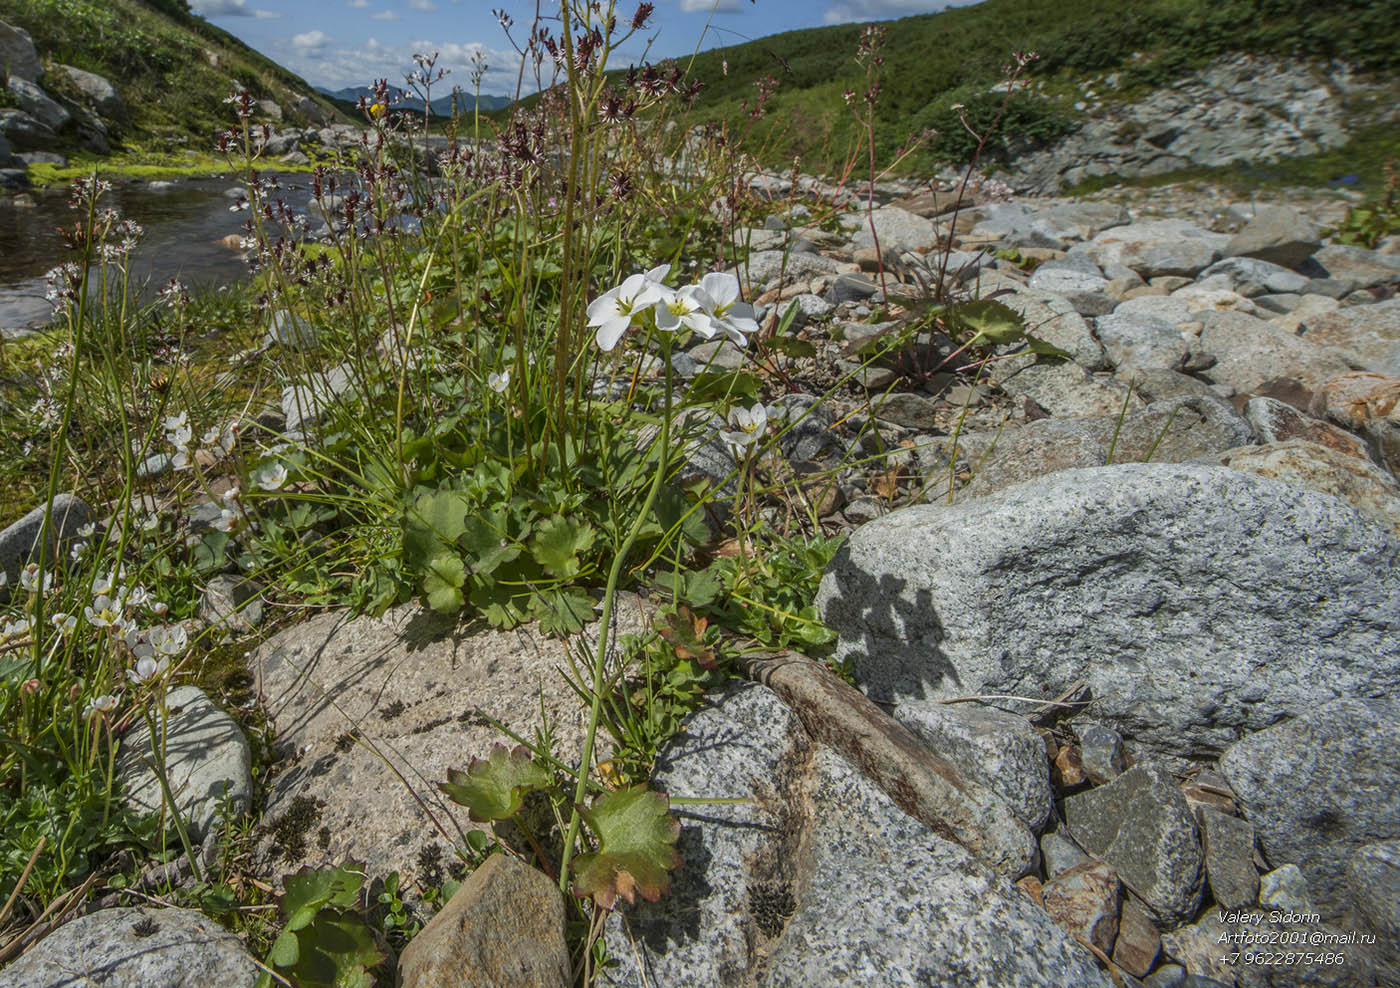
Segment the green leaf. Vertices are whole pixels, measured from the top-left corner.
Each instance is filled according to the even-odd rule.
[[[546,788],[553,784],[553,778],[547,770],[532,761],[529,750],[522,745],[510,751],[503,744],[495,744],[487,759],[473,758],[465,773],[454,769],[448,771],[448,782],[439,784],[439,788],[453,800],[469,809],[469,818],[478,823],[506,819],[519,811],[526,793],[533,790]]]
[[[300,955],[298,938],[295,931],[289,928],[283,930],[276,939],[268,955],[267,959],[269,966],[273,966],[285,968],[290,967],[296,963]]]
[[[448,552],[434,558],[429,564],[423,583],[423,588],[429,608],[438,613],[450,614],[461,610],[464,604],[464,598],[461,591],[466,579],[465,565],[457,552]]]
[[[619,896],[631,904],[639,892],[645,900],[654,902],[670,889],[669,871],[682,864],[674,846],[680,832],[680,825],[670,814],[667,796],[639,786],[607,793],[597,799],[591,809],[579,808],[580,814],[598,841],[599,849],[576,858],[574,886],[577,894],[592,896],[599,907],[611,910]]]
[[[305,866],[297,872],[285,877],[281,908],[287,919],[287,929],[295,931],[308,925],[320,910],[328,906],[352,907],[363,882],[363,876],[348,869],[359,865],[348,861],[348,866],[316,869]]]
[[[530,610],[538,620],[542,632],[548,635],[564,636],[578,632],[593,616],[594,604],[592,598],[582,591],[553,589],[538,593],[531,598]]]
[[[694,608],[700,608],[712,604],[724,587],[712,564],[702,570],[686,573],[683,580],[680,598]]]
[[[212,573],[222,568],[225,563],[225,552],[230,536],[228,532],[214,531],[205,534],[194,548],[193,559],[196,569],[201,573]]]
[[[405,518],[403,541],[404,558],[414,570],[422,571],[447,547],[453,546],[465,530],[465,515],[471,504],[465,496],[455,491],[438,491],[422,495],[417,499]]]
[[[771,348],[792,358],[814,357],[817,352],[815,345],[809,341],[793,337],[779,336],[771,340],[769,344]]]
[[[1020,342],[1026,335],[1025,319],[1014,310],[996,300],[977,300],[957,307],[952,313],[952,320],[975,331],[974,343],[983,344],[1003,345]]]
[[[502,563],[517,558],[521,548],[506,536],[507,525],[505,512],[498,508],[479,512],[466,522],[460,536],[460,543],[472,557],[472,573],[483,575],[491,573]]]
[[[696,402],[724,402],[742,394],[751,400],[756,400],[761,384],[756,376],[744,372],[700,372],[692,379],[688,392],[690,399]]]
[[[385,959],[375,943],[373,935],[364,919],[352,910],[326,910],[319,914],[312,926],[297,932],[301,957],[290,970],[293,982],[303,988],[373,988],[374,981],[367,970]]]
[[[1026,333],[1025,341],[1029,350],[1039,355],[1068,360],[1072,360],[1072,355],[1048,342],[1032,335]]]
[[[578,556],[591,548],[596,538],[596,530],[588,523],[561,516],[555,516],[544,521],[536,528],[531,547],[531,555],[552,575],[560,579],[569,579],[577,575],[580,567]]]
[[[518,626],[528,618],[528,614],[517,594],[507,587],[492,584],[475,586],[471,591],[468,598],[472,606],[483,615],[493,627],[507,630]]]

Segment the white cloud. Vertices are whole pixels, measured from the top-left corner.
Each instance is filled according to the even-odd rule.
[[[348,6],[355,9],[368,9],[371,5],[370,0],[348,0]]]
[[[719,12],[730,12],[742,9],[742,0],[680,0],[680,7],[683,12],[691,13],[698,12],[708,13],[713,10]]]
[[[386,9],[372,15],[372,19],[387,21],[395,21],[399,19],[398,15],[392,10]]]
[[[841,0],[828,6],[823,19],[826,24],[833,24],[896,18],[939,11],[952,6],[964,6],[979,2],[981,0]]]
[[[283,15],[279,12],[275,12],[262,9],[256,9],[253,13],[254,18],[261,20],[278,19]]]
[[[471,85],[471,58],[480,51],[488,65],[481,92],[489,95],[514,94],[519,66],[519,55],[509,48],[493,49],[479,43],[446,43],[424,40],[387,44],[374,38],[354,47],[326,38],[323,47],[301,46],[294,37],[291,42],[283,41],[274,44],[274,55],[287,67],[312,83],[333,90],[350,87],[365,87],[378,78],[387,78],[391,86],[403,87],[405,74],[416,70],[412,55],[439,53],[437,65],[451,73],[432,87],[433,98],[450,95],[454,84],[469,92]]]
[[[318,29],[305,33],[294,35],[291,41],[293,47],[299,51],[307,53],[313,53],[323,49],[328,42],[333,39]]]
[[[408,0],[409,6],[416,10],[424,12],[433,12],[437,10],[437,5],[430,0]]]

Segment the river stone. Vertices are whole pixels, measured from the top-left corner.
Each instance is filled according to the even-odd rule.
[[[1325,446],[1303,440],[1291,440],[1286,442],[1228,450],[1218,454],[1218,461],[1223,465],[1337,497],[1375,520],[1400,538],[1400,486],[1388,472],[1366,459]]]
[[[1091,855],[1113,867],[1149,907],[1158,921],[1170,925],[1189,918],[1200,904],[1203,884],[1203,857],[1196,826],[1184,798],[1170,773],[1158,764],[1149,763],[1136,766],[1104,785],[1064,799],[1065,822],[1075,841]]]
[[[280,400],[284,421],[284,436],[288,441],[299,442],[305,439],[309,431],[321,418],[327,409],[352,400],[354,383],[349,365],[338,365],[322,373],[307,374],[310,384],[290,385],[283,389]]]
[[[1197,378],[1181,372],[1159,369],[1144,370],[1137,368],[1128,368],[1123,377],[1138,395],[1150,403],[1176,397],[1193,397],[1217,398],[1211,386]]]
[[[874,247],[876,235],[881,249],[913,249],[934,244],[937,240],[936,227],[932,221],[896,206],[884,206],[873,211],[868,218],[862,214],[860,220],[861,224],[852,237],[852,244],[857,247]],[[870,227],[873,222],[874,236]]]
[[[63,76],[85,96],[98,113],[109,118],[126,116],[126,107],[119,93],[109,80],[97,74],[67,65],[57,64],[54,68],[55,73]]]
[[[1298,326],[1298,334],[1308,342],[1323,346],[1337,347],[1355,358],[1359,365],[1377,373],[1400,377],[1400,297],[1368,305],[1354,306],[1307,318]]]
[[[1366,460],[1368,454],[1365,444],[1351,432],[1305,414],[1286,402],[1267,396],[1260,396],[1249,400],[1244,406],[1243,415],[1252,427],[1259,442],[1265,444],[1286,442],[1290,440],[1301,440],[1326,446],[1339,453]]]
[[[818,275],[839,273],[842,268],[841,263],[823,255],[811,253],[786,252],[778,250],[752,251],[745,262],[736,271],[740,278],[756,290],[774,280],[781,273],[788,284]]]
[[[5,988],[238,988],[253,988],[261,971],[236,934],[223,928],[217,921],[191,909],[141,906],[97,910],[63,924],[3,971]]]
[[[671,893],[656,903],[639,902],[606,927],[607,952],[621,963],[601,974],[601,984],[659,988],[699,985],[807,988],[811,985],[874,984],[899,988],[933,984],[1107,987],[1091,958],[1019,890],[957,846],[931,834],[831,750],[811,743],[794,715],[764,686],[739,682],[687,720],[682,731],[659,753],[656,785],[673,796],[733,797],[746,801],[675,807],[683,827],[677,848],[685,863],[672,877]]]
[[[1047,262],[1037,267],[1029,282],[1030,289],[1063,296],[1080,315],[1096,316],[1111,312],[1118,302],[1107,293],[1109,281],[1087,257],[1075,256]]]
[[[1096,332],[1107,354],[1109,362],[1122,373],[1135,370],[1179,370],[1186,361],[1189,343],[1175,324],[1155,316],[1116,311],[1099,317],[1096,322]]]
[[[1358,849],[1347,863],[1348,882],[1353,892],[1353,903],[1356,920],[1377,938],[1378,953],[1394,968],[1400,968],[1400,841],[1390,840],[1364,846]]]
[[[1073,730],[1079,741],[1081,766],[1089,781],[1095,785],[1102,785],[1121,774],[1127,767],[1122,737],[1110,728],[1094,723],[1074,723]]]
[[[475,828],[464,809],[435,790],[450,769],[466,769],[471,757],[488,757],[495,743],[515,743],[490,724],[489,717],[522,737],[533,737],[543,711],[555,728],[555,755],[567,763],[578,758],[588,714],[558,671],[570,664],[563,643],[528,624],[511,631],[469,631],[408,603],[375,618],[340,612],[323,613],[274,635],[253,652],[248,665],[261,684],[278,753],[290,761],[271,784],[255,856],[265,873],[282,874],[329,859],[355,858],[373,875],[399,870],[407,887],[423,875],[422,851],[452,855],[432,821],[437,819],[450,835]],[[618,597],[617,633],[641,633],[649,608],[631,593]],[[577,641],[596,641],[596,621],[577,636]],[[405,786],[410,779],[427,810]]]
[[[1282,911],[1303,912],[1313,912],[1313,906],[1306,880],[1297,865],[1289,863],[1261,875],[1260,880],[1259,904]]]
[[[1145,279],[1166,275],[1193,277],[1218,259],[1229,238],[1223,235],[1211,233],[1182,220],[1156,220],[1138,222],[1105,230],[1083,245],[1083,251],[1102,268],[1109,263],[1121,264],[1133,270]]]
[[[799,393],[777,397],[766,409],[770,425],[778,429],[777,444],[784,457],[791,462],[818,461],[829,455],[842,452],[842,444],[834,434],[835,420],[827,405],[816,396]]]
[[[1093,335],[1086,321],[1068,300],[1055,293],[1037,290],[1007,279],[983,278],[983,292],[999,287],[1013,287],[1014,294],[1000,296],[996,300],[1022,316],[1027,332],[1068,353],[1075,364],[1091,372],[1107,368],[1102,347]],[[1002,362],[1014,364],[1034,358],[1019,358]]]
[[[195,841],[202,840],[223,817],[226,805],[230,821],[249,809],[252,789],[250,748],[242,731],[227,713],[215,706],[201,690],[192,686],[180,686],[169,691],[166,698],[168,717],[164,731],[167,780],[183,820]],[[151,732],[141,721],[123,738],[116,763],[125,803],[139,813],[159,813],[165,803],[161,786],[149,764],[151,757]]]
[[[1323,247],[1312,255],[1299,270],[1313,278],[1335,283],[1335,297],[1342,297],[1357,289],[1377,288],[1400,282],[1400,256],[1386,254],[1356,246],[1334,244]],[[1317,285],[1310,290],[1319,290]]]
[[[23,567],[32,560],[37,562],[39,541],[45,514],[45,507],[41,504],[0,532],[0,570],[7,576],[9,588],[13,590]],[[53,499],[51,517],[51,538],[47,553],[46,571],[52,572],[57,554],[67,552],[69,545],[78,537],[78,530],[89,524],[95,523],[97,519],[91,508],[79,498],[67,493],[60,493]]]
[[[836,635],[835,658],[851,663],[856,683],[876,701],[994,694],[1055,698],[1082,678],[1096,697],[1093,716],[1138,745],[1181,756],[1216,754],[1241,736],[1338,696],[1365,696],[1400,686],[1400,543],[1379,525],[1333,498],[1218,466],[1147,463],[1062,471],[967,503],[904,507],[855,531],[829,565],[815,603]]]
[[[1301,868],[1318,911],[1329,921],[1343,917],[1352,897],[1345,874],[1346,863],[1358,848],[1371,843],[1400,838],[1400,699],[1339,699],[1298,712],[1293,718],[1248,735],[1225,750],[1220,764],[1248,820],[1254,824],[1265,853],[1272,864],[1295,863]],[[1389,646],[1369,651],[1367,660],[1378,665],[1395,659],[1397,652],[1394,636]],[[1374,611],[1373,618],[1384,623],[1397,613],[1394,605]]]
[[[1215,398],[1187,397],[1163,400],[1123,416],[1113,415],[1067,419],[1044,419],[1030,423],[1000,441],[985,458],[962,496],[975,497],[1058,470],[1132,462],[1180,462],[1218,453],[1253,439],[1249,424],[1228,405]]]
[[[1253,963],[1244,963],[1242,958],[1231,960],[1232,953],[1275,951],[1271,943],[1310,945],[1314,935],[1336,934],[1340,931],[1316,924],[1271,921],[1267,912],[1256,910],[1242,915],[1250,921],[1231,922],[1223,910],[1209,908],[1196,923],[1161,935],[1164,953],[1183,964],[1191,976],[1180,982],[1178,988],[1213,988],[1218,985],[1234,988],[1374,988],[1376,981],[1370,961],[1356,949],[1342,948],[1342,957],[1323,961],[1329,947],[1305,946],[1295,948],[1296,964],[1286,965],[1288,947],[1278,948],[1280,956],[1272,963],[1263,963],[1262,956]],[[1311,951],[1314,963],[1306,963]]]
[[[1119,916],[1123,896],[1121,882],[1111,869],[1101,861],[1089,861],[1072,868],[1044,884],[1040,898],[1050,916],[1064,928],[1088,941],[1106,954],[1112,951],[1118,934]]]
[[[1091,860],[1078,846],[1058,832],[1052,832],[1042,835],[1039,842],[1041,851],[1044,872],[1048,879],[1052,879],[1071,868]]]
[[[262,587],[255,581],[233,575],[219,574],[210,579],[201,598],[199,612],[200,618],[210,625],[218,625],[235,634],[247,634],[252,632],[262,623],[263,607],[260,595]]]
[[[1043,740],[1025,718],[990,708],[978,708],[966,704],[948,705],[911,701],[897,705],[891,713],[895,719],[928,744],[934,752],[961,770],[970,780],[981,783],[1005,799],[1020,820],[1032,831],[1038,831],[1049,816],[1053,801]]]
[[[1225,246],[1222,253],[1227,257],[1245,257],[1258,259],[1288,268],[1295,268],[1321,247],[1320,230],[1313,222],[1287,206],[1266,206],[1257,210],[1254,216]]]
[[[568,988],[573,984],[568,947],[564,939],[564,904],[558,886],[542,872],[508,855],[495,853],[477,868],[404,950],[398,962],[401,988],[444,988],[449,985],[501,988]]]
[[[1329,379],[1351,369],[1345,359],[1333,350],[1310,343],[1250,315],[1235,311],[1212,311],[1204,315],[1204,328],[1199,339],[1202,349],[1216,357],[1216,363],[1202,374],[1214,383],[1226,384],[1241,392],[1252,392],[1266,381],[1287,376],[1295,378],[1311,389],[1316,389]]]
[[[1227,909],[1242,909],[1255,903],[1259,890],[1259,877],[1254,865],[1254,829],[1248,822],[1203,805],[1198,811],[1204,845],[1207,882],[1217,905]]]
[[[22,110],[11,108],[0,109],[0,131],[17,150],[48,149],[58,140],[56,133],[48,126]]]
[[[1142,977],[1151,970],[1160,952],[1161,946],[1160,936],[1148,912],[1133,899],[1126,897],[1120,910],[1118,936],[1112,952],[1114,963],[1136,977]]]
[[[43,69],[31,37],[23,28],[0,21],[0,75],[36,82],[43,76]]]
[[[36,83],[11,76],[8,81],[8,90],[23,111],[56,133],[73,118],[68,110],[54,100]]]
[[[1064,417],[1118,414],[1126,402],[1130,409],[1140,407],[1140,401],[1123,382],[1109,376],[1092,374],[1077,363],[1065,361],[1035,362],[1028,357],[995,362],[991,367],[989,376],[1006,393],[1020,402],[1028,397],[1054,416]]]
[[[1330,379],[1315,389],[1308,410],[1311,415],[1325,418],[1336,424],[1365,436],[1379,461],[1400,477],[1400,377],[1388,377],[1367,372],[1353,372]]]
[[[1198,277],[1198,283],[1205,285],[1218,283],[1223,287],[1248,298],[1258,301],[1258,296],[1298,293],[1305,291],[1310,278],[1279,264],[1250,257],[1230,256],[1203,270]]]

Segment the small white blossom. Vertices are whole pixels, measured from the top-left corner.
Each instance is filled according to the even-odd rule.
[[[500,393],[505,391],[509,385],[510,379],[510,371],[507,370],[502,373],[498,373],[492,372],[488,374],[487,382],[490,388],[495,392]]]
[[[212,527],[216,530],[221,532],[230,533],[236,529],[241,519],[240,513],[227,508],[221,510],[220,517],[212,523]]]
[[[31,562],[24,567],[20,575],[20,583],[24,590],[31,592],[46,592],[51,588],[53,578],[51,573],[41,573],[38,565]]]
[[[97,627],[106,627],[114,625],[122,619],[120,603],[105,595],[100,595],[94,599],[93,604],[84,608],[84,613],[89,623]]]
[[[138,659],[135,668],[127,671],[128,678],[133,682],[139,685],[151,682],[164,674],[168,667],[169,663],[168,659],[157,660],[149,655]]]
[[[156,654],[171,658],[181,653],[186,647],[188,643],[188,634],[182,624],[157,626],[149,632],[149,641]]]
[[[22,637],[27,634],[30,628],[30,619],[22,618],[17,621],[12,622],[7,619],[0,626],[0,641],[7,641],[11,639]]]
[[[86,720],[96,714],[106,714],[115,710],[120,702],[117,695],[105,694],[89,700],[84,709],[83,715]]]
[[[611,351],[636,317],[660,300],[665,289],[662,283],[669,272],[669,265],[662,265],[642,274],[632,275],[621,284],[593,301],[587,308],[588,326],[597,328],[596,341],[601,350]]]
[[[767,431],[767,412],[762,402],[754,404],[749,410],[738,406],[729,412],[728,419],[731,430],[719,432],[720,437],[730,448],[737,459],[743,456],[750,447],[754,446]]]
[[[77,534],[83,538],[90,538],[95,534],[96,528],[95,523],[88,523],[77,528]]]
[[[50,617],[50,623],[58,630],[60,634],[66,635],[74,630],[77,622],[76,615],[69,614],[61,612],[54,612]]]
[[[257,479],[257,483],[263,490],[270,491],[279,490],[287,482],[287,469],[279,462],[263,469]]]
[[[225,502],[231,504],[237,502],[241,496],[241,488],[236,484],[223,493],[222,497]]]

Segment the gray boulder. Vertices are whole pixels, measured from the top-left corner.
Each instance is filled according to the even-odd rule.
[[[44,505],[40,505],[0,532],[0,571],[4,572],[11,587],[15,585],[21,570],[32,559],[37,561],[37,550],[45,513]],[[51,517],[51,539],[46,556],[48,562],[45,568],[51,572],[58,553],[65,553],[72,541],[78,538],[78,529],[96,521],[96,516],[88,505],[78,497],[60,492],[53,501]]]
[[[43,70],[31,37],[24,29],[0,20],[0,75],[35,82],[42,77]]]
[[[1192,917],[1200,904],[1203,888],[1203,854],[1195,821],[1170,772],[1155,764],[1138,765],[1104,785],[1064,799],[1065,822],[1075,841],[1091,855],[1113,867],[1135,893],[1141,896],[1160,924],[1169,925]]]
[[[195,686],[183,686],[170,690],[166,698],[168,717],[163,731],[167,781],[192,840],[199,841],[219,823],[226,810],[232,820],[250,808],[251,791],[251,751],[242,731],[229,715],[217,707]],[[150,764],[152,753],[151,733],[145,723],[141,722],[123,738],[116,763],[125,803],[139,813],[159,813],[165,804],[161,785]]]
[[[1341,297],[1355,290],[1375,288],[1400,283],[1400,256],[1386,254],[1356,246],[1333,244],[1316,251],[1300,268],[1300,272],[1312,278],[1331,283],[1336,288],[1324,293]],[[1315,282],[1310,290],[1315,291],[1324,286]]]
[[[1279,264],[1252,257],[1229,256],[1200,272],[1198,282],[1208,287],[1220,286],[1249,298],[1273,294],[1300,293],[1305,291],[1309,283],[1309,278]]]
[[[236,934],[225,929],[216,921],[194,910],[143,906],[99,910],[66,922],[4,970],[6,988],[76,988],[83,985],[104,988],[254,988],[261,971]]]
[[[1044,741],[1025,718],[990,708],[978,708],[963,704],[947,705],[910,700],[896,706],[892,712],[893,717],[925,742],[937,754],[963,771],[968,778],[981,783],[1005,799],[1020,820],[1033,831],[1038,831],[1049,816],[1053,801]]]
[[[1093,316],[1111,312],[1117,303],[1107,292],[1109,281],[1092,261],[1082,255],[1046,262],[1035,269],[1029,282],[1029,288],[1062,296],[1082,315]]]
[[[1224,247],[1223,254],[1227,257],[1248,257],[1280,265],[1286,268],[1296,268],[1321,246],[1321,232],[1313,222],[1287,206],[1267,206],[1259,209],[1254,216]]]
[[[58,131],[72,119],[70,112],[54,100],[41,88],[35,83],[13,76],[8,79],[8,88],[22,110],[52,130]]]
[[[874,247],[877,234],[881,249],[913,249],[934,244],[937,240],[936,228],[932,221],[895,206],[885,206],[873,211],[868,217],[863,214],[859,217],[860,225],[851,239],[855,247]],[[870,231],[873,222],[875,235]]]
[[[1218,753],[1247,732],[1331,700],[1394,690],[1400,683],[1400,542],[1368,518],[1333,498],[1219,467],[1149,463],[1069,470],[955,506],[923,505],[901,509],[858,529],[836,555],[821,582],[816,604],[838,637],[834,655],[851,663],[857,685],[878,701],[1004,693],[1052,699],[1082,679],[1096,698],[1092,716],[1143,747],[1182,756]]]
[[[756,290],[782,274],[788,284],[818,275],[840,273],[842,263],[823,255],[812,253],[786,252],[779,250],[752,251],[745,263],[734,269],[736,274]]]
[[[1121,371],[1142,370],[1180,370],[1187,358],[1188,342],[1176,325],[1157,316],[1116,311],[1099,317],[1096,323],[1096,331],[1112,365]]]
[[[57,140],[57,135],[53,129],[22,110],[12,108],[0,109],[0,133],[17,149],[23,150],[47,148]]]
[[[1400,297],[1374,304],[1348,307],[1306,318],[1299,323],[1298,334],[1308,343],[1339,348],[1361,368],[1400,378]]]
[[[120,118],[126,115],[127,109],[123,99],[110,81],[100,75],[70,66],[60,64],[54,66],[54,72],[66,78],[70,84],[80,91],[88,103],[101,115],[111,118]]]
[[[1227,748],[1220,764],[1247,818],[1254,824],[1264,851],[1272,864],[1295,863],[1303,872],[1316,907],[1328,922],[1345,916],[1353,894],[1346,876],[1347,861],[1364,845],[1400,838],[1400,700],[1344,698],[1298,711],[1292,718],[1249,735]],[[1371,653],[1374,661],[1393,660],[1397,653],[1393,639],[1390,646]],[[1381,620],[1397,612],[1393,607],[1375,612]],[[1375,691],[1394,695],[1394,689]]]
[[[1392,978],[1400,967],[1400,841],[1390,840],[1363,846],[1349,859],[1347,871],[1356,921],[1377,937],[1378,956],[1392,967]]]
[[[834,752],[810,741],[794,715],[765,687],[737,683],[708,708],[692,716],[660,755],[657,785],[674,796],[740,797],[746,801],[676,808],[683,827],[677,848],[685,863],[673,876],[671,893],[654,904],[640,902],[606,930],[609,953],[621,963],[602,973],[602,984],[667,988],[699,984],[719,986],[920,986],[929,984],[1105,986],[1109,983],[1082,950],[1021,892],[957,846],[936,836],[905,814]]]
[[[1111,263],[1124,265],[1146,279],[1161,276],[1178,276],[1193,277],[1218,259],[1228,238],[1223,235],[1210,233],[1182,220],[1155,220],[1114,227],[1103,231],[1074,251],[1085,253],[1102,268]]]
[[[1352,369],[1347,361],[1334,350],[1311,343],[1255,317],[1236,311],[1212,311],[1204,315],[1204,328],[1200,336],[1200,348],[1216,357],[1216,362],[1202,374],[1214,383],[1225,384],[1240,392],[1253,392],[1267,381],[1284,377],[1294,377],[1310,389],[1316,389],[1329,379]]]

